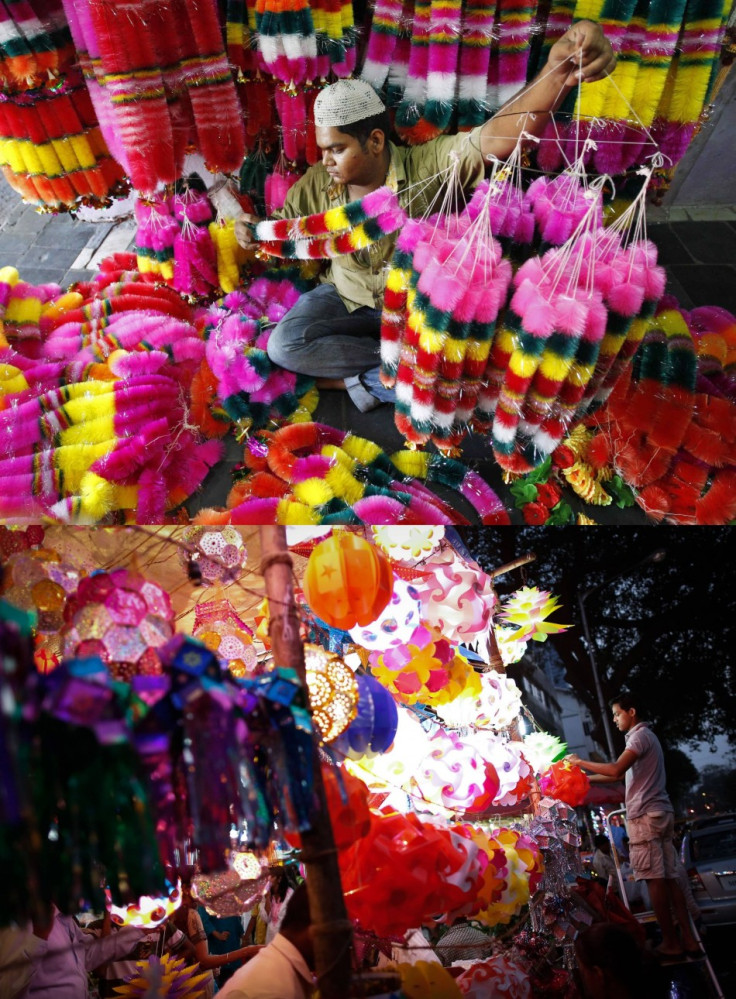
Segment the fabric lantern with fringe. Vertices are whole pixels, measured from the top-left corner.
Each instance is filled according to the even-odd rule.
[[[351,531],[338,531],[315,547],[309,558],[303,580],[305,600],[315,614],[332,627],[348,630],[358,625],[367,625],[376,619],[388,604],[393,590],[393,574],[389,561],[378,548]]]

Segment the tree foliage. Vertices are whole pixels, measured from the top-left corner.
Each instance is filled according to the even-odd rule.
[[[516,570],[498,579],[499,594],[511,592],[525,582],[560,595],[562,606],[555,619],[575,626],[551,639],[565,666],[566,679],[600,719],[579,604],[579,594],[587,593],[584,602],[597,664],[606,701],[624,688],[636,693],[647,704],[647,713],[664,745],[691,745],[723,735],[736,742],[736,679],[733,660],[736,635],[736,536],[731,528],[526,528],[513,529],[467,528],[459,532],[468,549],[488,571],[532,551],[537,559],[523,570]],[[660,563],[647,558],[660,549],[666,554]],[[624,743],[614,728],[615,744],[622,749]],[[597,738],[605,744],[600,720]]]

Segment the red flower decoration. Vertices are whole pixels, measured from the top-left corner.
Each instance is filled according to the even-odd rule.
[[[546,506],[539,502],[532,502],[524,505],[522,511],[525,522],[529,525],[543,525],[549,518],[549,511]]]
[[[561,499],[561,492],[552,482],[544,482],[537,485],[537,500],[551,510]]]
[[[554,451],[552,455],[552,461],[554,466],[560,468],[567,468],[572,466],[575,462],[576,458],[572,450],[567,445],[559,445]]]

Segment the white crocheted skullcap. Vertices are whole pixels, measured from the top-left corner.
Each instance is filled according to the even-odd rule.
[[[362,80],[354,79],[344,79],[327,86],[319,93],[314,103],[314,122],[316,127],[341,127],[380,114],[387,109],[376,92],[370,84]]]

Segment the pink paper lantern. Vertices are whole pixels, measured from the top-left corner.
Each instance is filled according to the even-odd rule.
[[[111,572],[99,572],[81,581],[75,595],[68,600],[64,613],[65,623],[62,633],[64,657],[71,658],[97,656],[105,663],[115,679],[129,681],[134,675],[155,675],[163,672],[159,650],[174,635],[174,613],[168,593],[156,583],[126,569],[118,569]]]

